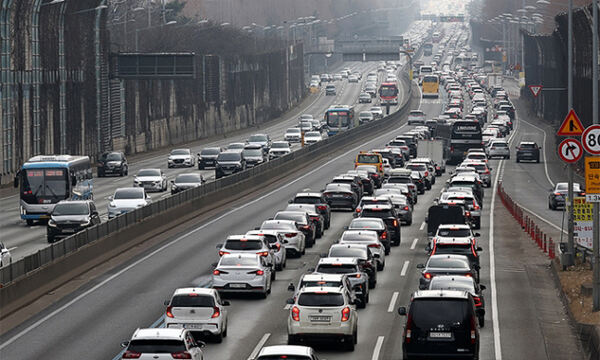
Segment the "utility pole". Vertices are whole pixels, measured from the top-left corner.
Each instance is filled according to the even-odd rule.
[[[600,311],[600,219],[599,210],[600,204],[596,201],[593,205],[593,258],[594,262],[593,271],[593,311]],[[599,101],[598,84],[599,76],[598,52],[599,48],[598,29],[598,0],[593,0],[592,10],[593,14],[593,41],[592,75],[593,87],[593,101],[592,105],[593,109],[592,118],[594,124],[599,124],[598,111]]]
[[[569,211],[568,216],[568,246],[569,260],[567,266],[570,266],[574,264],[575,257],[574,234],[574,215],[573,211],[574,193],[573,189],[574,175],[574,164],[568,164],[568,207]],[[570,111],[573,107],[573,17],[572,19],[573,11],[573,0],[569,0],[568,3],[568,77],[568,107],[567,111]]]

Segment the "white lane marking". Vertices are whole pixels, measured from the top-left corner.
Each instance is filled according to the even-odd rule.
[[[394,292],[391,299],[388,307],[387,312],[393,312],[394,307],[399,295],[399,292]]]
[[[490,269],[491,294],[492,300],[492,310],[493,332],[494,341],[495,359],[500,360],[502,359],[501,351],[500,336],[499,320],[497,294],[495,260],[494,241],[494,210],[498,184],[498,180],[500,175],[500,171],[504,164],[504,160],[500,160],[499,170],[496,174],[492,195],[489,218],[489,247]]]
[[[6,197],[0,198],[0,201],[2,201],[13,198],[18,196],[18,194],[14,194],[16,195],[11,195]]]
[[[247,359],[248,360],[253,360],[257,357],[259,352],[262,348],[266,342],[269,338],[271,334],[269,333],[265,333],[254,349],[250,355]]]
[[[380,354],[384,339],[384,336],[379,336],[376,343],[371,360],[378,360]]]
[[[548,166],[548,159],[546,155],[546,151],[547,147],[546,140],[547,134],[544,130],[529,122],[525,120],[519,119],[521,121],[543,132],[543,145],[542,149],[544,165],[545,174],[547,179],[553,188],[555,184],[552,180],[549,175]]]
[[[423,221],[419,229],[420,231],[424,230],[426,224],[425,221]]]
[[[164,250],[179,242],[185,238],[205,228],[238,211],[248,207],[298,182],[303,179],[311,176],[316,172],[360,149],[373,142],[379,141],[382,138],[390,136],[388,132],[361,144],[341,154],[318,167],[264,195],[228,211],[220,216],[180,236],[165,244],[143,257],[132,263],[76,297],[24,329],[0,345],[0,351],[21,337],[39,326],[80,300],[136,266],[157,254],[164,252]],[[400,130],[407,125],[401,125],[396,131]]]
[[[414,250],[417,244],[418,240],[418,238],[415,238],[412,243],[410,249],[413,250]]]
[[[420,97],[419,105],[418,110],[421,110],[421,108],[423,101],[422,91],[417,81],[413,79],[413,82],[417,85],[415,86],[419,89]]]
[[[399,275],[403,276],[407,276],[406,275],[410,261],[406,260],[404,263],[403,268],[402,266],[401,274]]]
[[[18,248],[17,246],[13,247],[12,247],[7,250],[12,251]]]

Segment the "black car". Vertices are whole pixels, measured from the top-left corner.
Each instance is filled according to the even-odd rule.
[[[360,200],[364,194],[363,185],[358,176],[350,175],[341,175],[333,178],[331,183],[350,184],[351,188],[356,194],[358,199]]]
[[[458,358],[479,359],[480,336],[474,300],[471,294],[465,291],[439,290],[426,290],[413,293],[408,311],[405,307],[398,308],[398,313],[404,316],[408,315],[403,334],[403,359],[428,359],[437,358],[441,359]]]
[[[224,151],[223,148],[217,147],[209,147],[201,150],[201,152],[197,154],[197,158],[198,168],[200,170],[204,169],[208,166],[216,166],[216,160],[219,154]]]
[[[347,230],[365,230],[374,231],[378,233],[379,241],[383,244],[385,251],[385,255],[389,255],[391,248],[390,238],[387,227],[386,223],[382,219],[378,218],[372,218],[360,217],[352,220],[350,224],[347,228]]]
[[[241,151],[233,150],[229,150],[219,154],[216,160],[215,171],[215,178],[217,179],[227,175],[229,175],[246,170],[246,162]]]
[[[405,134],[406,135],[401,135],[396,137],[397,140],[401,140],[405,141],[410,150],[410,156],[416,157],[417,155],[418,140],[416,136],[415,135],[411,135]]]
[[[322,192],[324,197],[331,208],[348,208],[353,211],[358,204],[359,199],[356,193],[352,189],[350,184],[343,184],[337,183],[335,184],[328,184]]]
[[[326,229],[330,228],[331,218],[331,209],[325,198],[322,193],[316,192],[300,192],[302,193],[297,193],[293,200],[290,200],[289,203],[304,204],[314,204],[323,217],[325,222],[324,227]]]
[[[89,227],[99,224],[101,222],[99,214],[93,201],[89,200],[78,200],[74,201],[64,200],[56,204],[51,214],[51,217],[47,225],[47,241],[50,243],[54,242],[57,238],[70,236]]]
[[[104,177],[108,174],[115,174],[121,176],[128,176],[128,165],[127,160],[123,152],[107,152],[103,153],[98,161],[97,169],[98,177]]]
[[[564,182],[556,184],[554,189],[550,189],[548,200],[548,205],[549,209],[554,210],[560,207],[565,207],[566,199],[568,195],[568,183]],[[586,196],[584,191],[579,183],[573,183],[573,189],[575,196]]]
[[[540,147],[534,142],[522,142],[515,148],[517,149],[516,158],[516,163],[525,160],[530,160],[534,161],[539,164],[540,160],[540,151],[541,147]]]
[[[375,184],[372,179],[366,171],[352,170],[351,170],[346,173],[346,175],[357,176],[362,184],[364,190],[363,195],[367,194],[371,196],[375,188]]]
[[[375,205],[364,205],[361,210],[360,214],[357,214],[357,216],[368,218],[378,218],[382,219],[385,223],[387,227],[391,244],[395,246],[399,246],[401,242],[401,223],[399,218],[394,208],[390,205],[377,204]]]
[[[171,180],[171,195],[175,194],[179,192],[200,186],[205,183],[205,180],[201,174],[193,173],[183,173],[185,174],[180,174],[173,180]]]
[[[419,279],[419,289],[422,290],[427,289],[432,278],[439,275],[452,275],[473,277],[477,282],[477,271],[472,267],[468,258],[464,255],[446,254],[435,254],[430,256],[426,264],[418,264],[417,268],[422,270],[422,275]]]
[[[430,283],[429,290],[449,290],[466,291],[470,293],[473,298],[476,312],[478,318],[479,326],[484,328],[485,320],[485,300],[482,292],[487,288],[483,285],[479,285],[473,278],[462,276],[457,276],[445,275],[443,276],[437,276],[432,279]]]

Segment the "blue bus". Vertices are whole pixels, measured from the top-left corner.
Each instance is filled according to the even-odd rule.
[[[93,199],[93,179],[90,159],[86,156],[56,155],[40,155],[29,159],[16,174],[14,181],[14,187],[20,187],[20,218],[26,220],[28,225],[33,225],[35,220],[41,220],[49,218],[55,204],[62,200],[69,199],[74,200]]]
[[[354,108],[353,106],[343,105],[333,105],[326,111],[324,117],[324,121],[326,125],[328,134],[330,136],[335,135],[339,132],[347,130],[354,127],[358,126],[358,119],[355,115]]]

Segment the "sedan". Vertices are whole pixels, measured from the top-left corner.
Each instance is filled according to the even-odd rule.
[[[306,132],[304,136],[304,143],[308,145],[316,143],[323,140],[321,133],[318,131],[308,131],[310,132]]]
[[[168,159],[168,168],[177,167],[195,167],[195,159],[192,154],[190,149],[175,149],[170,152]]]
[[[559,207],[564,207],[568,193],[568,183],[562,182],[561,183],[557,183],[554,189],[549,189],[550,193],[548,197],[548,206],[550,210],[555,210]],[[575,196],[585,196],[585,193],[581,187],[579,183],[573,183],[573,189]]]
[[[217,157],[220,153],[224,151],[224,149],[219,147],[208,147],[210,148],[205,148],[201,150],[201,152],[197,154],[198,169],[201,170],[205,169],[205,167],[210,166],[215,166]]]
[[[295,128],[288,128],[285,133],[284,136],[284,140],[288,142],[300,142],[301,140],[301,132],[300,128],[293,127]]]
[[[206,181],[201,174],[193,173],[186,173],[184,174],[180,174],[174,179],[176,180],[171,180],[171,193],[172,195],[182,191],[197,187],[203,185]]]
[[[328,184],[322,192],[327,202],[331,208],[339,208],[343,207],[348,208],[353,211],[356,207],[358,203],[358,198],[357,194],[353,191],[350,184],[345,184],[336,183],[332,184]]]
[[[366,230],[346,230],[342,235],[339,241],[339,244],[362,244],[367,246],[375,258],[377,265],[377,270],[382,271],[385,266],[385,250],[383,244],[379,241],[379,237],[376,231]]]
[[[362,92],[359,96],[358,101],[360,103],[370,103],[372,102],[372,98],[370,94],[366,92]]]
[[[374,120],[374,116],[372,112],[368,111],[363,111],[359,113],[359,122],[362,123],[366,123],[370,122]]]
[[[288,154],[291,153],[290,144],[286,141],[275,141],[274,143],[273,141],[271,148],[268,153],[268,157],[270,161],[271,160]]]
[[[271,268],[266,262],[264,257],[254,254],[241,254],[228,254],[221,257],[212,274],[212,287],[221,293],[258,293],[261,297],[266,298],[271,291]]]
[[[134,178],[133,186],[143,188],[147,191],[154,191],[161,192],[167,190],[167,179],[165,175],[161,169],[143,169],[138,172]]]
[[[151,202],[151,198],[147,194],[143,188],[119,188],[115,191],[114,195],[109,197],[108,210],[108,217],[109,219],[147,205]]]
[[[476,279],[476,269],[471,268],[469,259],[463,255],[454,255],[447,254],[443,255],[431,255],[428,260],[427,264],[418,264],[417,268],[422,269],[422,275],[419,280],[419,289],[423,290],[428,288],[432,278],[438,275],[450,275],[471,277]]]
[[[302,231],[298,230],[295,222],[291,220],[267,220],[262,223],[261,227],[255,230],[271,230],[276,231],[278,235],[280,235],[285,249],[288,255],[294,255],[298,257],[305,254],[306,243],[304,234]]]
[[[383,111],[381,107],[379,106],[374,106],[369,109],[369,110],[373,115],[375,119],[378,119],[383,118]]]

